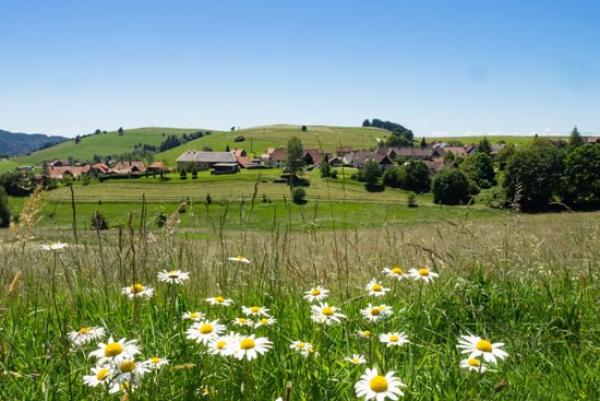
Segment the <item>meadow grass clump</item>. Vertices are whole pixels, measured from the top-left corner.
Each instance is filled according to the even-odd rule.
[[[190,239],[178,234],[175,214],[169,229],[146,232],[143,226],[79,234],[78,244],[65,232],[39,231],[53,242],[42,249],[42,242],[6,240],[0,244],[0,281],[5,289],[0,300],[0,399],[106,400],[277,400],[345,400],[401,397],[407,400],[563,400],[600,398],[598,272],[600,224],[580,215],[519,217],[503,222],[472,223],[468,221],[378,230],[292,232],[276,226],[271,233],[216,231],[213,238]]]

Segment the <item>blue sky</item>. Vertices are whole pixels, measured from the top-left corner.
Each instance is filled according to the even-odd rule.
[[[53,1],[1,0],[0,5],[0,128],[16,131],[55,133],[69,135],[119,127],[162,126],[224,129],[233,125],[244,127],[276,123],[358,125],[366,117],[390,119],[413,129],[417,135],[485,133],[565,133],[577,124],[583,132],[600,132],[600,1],[352,1],[348,0],[288,1],[112,1]]]

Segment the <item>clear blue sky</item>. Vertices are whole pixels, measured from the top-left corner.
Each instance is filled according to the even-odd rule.
[[[93,0],[53,1],[4,0],[0,1],[0,128],[18,131],[54,133],[72,135],[95,130],[152,126],[227,128],[233,125],[244,127],[275,123],[358,125],[367,116],[399,121],[421,135],[435,134],[565,132],[577,124],[583,132],[600,132],[600,1],[373,1],[326,0],[308,1],[161,1]]]

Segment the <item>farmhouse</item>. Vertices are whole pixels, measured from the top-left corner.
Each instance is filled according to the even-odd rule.
[[[310,166],[311,165],[316,165],[320,164],[323,157],[322,153],[317,149],[305,149],[303,159],[305,164]]]
[[[52,179],[61,180],[67,177],[74,178],[78,178],[89,171],[90,167],[89,165],[83,166],[68,166],[70,165],[62,166],[51,166],[49,165],[47,169],[47,176]]]
[[[386,155],[393,160],[399,157],[407,159],[432,160],[437,157],[443,156],[440,150],[432,146],[428,146],[423,148],[418,147],[406,146],[402,146],[398,147],[381,147],[377,148],[376,153],[379,155]]]
[[[251,168],[256,166],[256,165],[247,155],[246,151],[243,149],[234,149],[232,152],[236,160],[240,167],[245,168]]]
[[[234,174],[240,171],[238,163],[215,163],[212,167],[211,174],[217,175],[226,174]]]
[[[195,171],[206,170],[218,163],[237,163],[236,157],[230,152],[213,152],[189,150],[182,154],[176,159],[178,171],[190,171],[197,170]]]
[[[274,165],[282,165],[287,159],[287,153],[286,149],[282,148],[268,148],[266,152],[261,155],[261,160],[265,162],[270,163]]]
[[[157,174],[170,172],[168,167],[164,161],[154,161],[147,169],[148,171]]]
[[[110,171],[110,173],[117,175],[139,175],[145,173],[147,169],[146,163],[142,161],[124,161],[116,163]]]
[[[380,154],[373,152],[361,150],[349,154],[345,156],[346,164],[350,165],[356,168],[362,168],[367,160],[373,160],[379,164],[384,169],[394,164],[393,159],[386,154]]]

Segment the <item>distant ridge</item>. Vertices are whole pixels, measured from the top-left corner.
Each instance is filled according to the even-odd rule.
[[[50,136],[43,134],[35,134],[15,133],[4,130],[0,130],[0,157],[5,156],[16,156],[23,155],[48,147],[58,144],[67,140],[67,138],[59,136]]]

